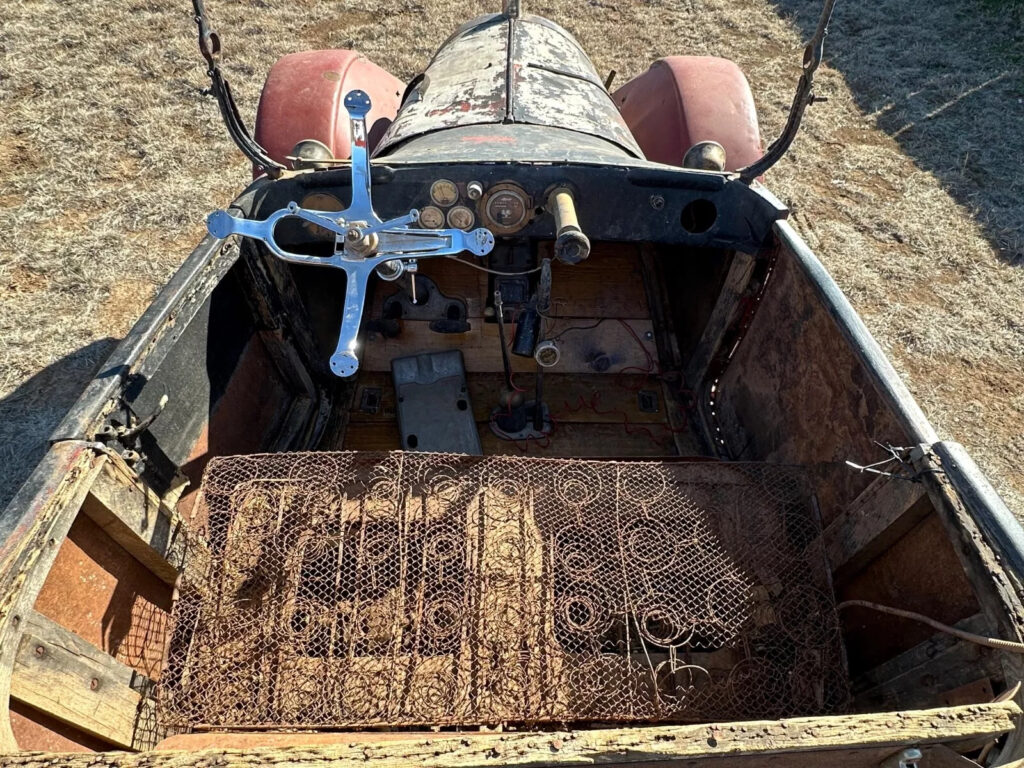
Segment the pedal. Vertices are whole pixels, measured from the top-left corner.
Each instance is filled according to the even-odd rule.
[[[396,394],[398,421],[402,446],[406,450],[425,452],[441,452],[474,455],[482,455],[481,444],[469,397],[462,354],[458,349],[392,359],[392,373]]]

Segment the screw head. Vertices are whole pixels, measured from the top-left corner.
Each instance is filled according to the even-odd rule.
[[[650,197],[650,205],[654,210],[659,211],[663,209],[665,205],[665,200],[663,196],[659,194],[655,194]]]

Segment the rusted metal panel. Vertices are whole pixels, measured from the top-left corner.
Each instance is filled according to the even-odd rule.
[[[506,113],[506,87],[505,66],[508,59],[508,40],[507,23],[499,18],[489,18],[454,35],[438,52],[423,74],[413,80],[398,115],[378,146],[378,154],[413,137],[442,129],[478,124],[502,123]]]
[[[512,36],[512,54],[509,64],[512,84],[511,115],[512,122],[562,127],[611,141],[641,159],[643,154],[583,49],[564,29],[546,20],[529,17],[513,23]]]
[[[447,129],[476,125],[521,124],[571,130],[574,134],[560,134],[556,138],[571,146],[576,133],[596,137],[618,146],[635,159],[644,157],[582,48],[563,28],[537,17],[509,18],[487,15],[465,26],[450,38],[419,77],[412,82],[400,112],[379,145],[378,156],[414,138]]]

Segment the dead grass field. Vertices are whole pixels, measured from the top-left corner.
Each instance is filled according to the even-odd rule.
[[[813,107],[792,151],[766,181],[793,208],[793,220],[857,307],[942,435],[963,441],[1019,516],[1024,517],[1024,84],[1021,6],[995,0],[937,0],[926,7],[897,0],[840,0],[818,90],[831,100]],[[4,0],[0,16],[0,509],[43,453],[46,436],[93,372],[201,236],[205,213],[226,203],[247,181],[247,165],[225,137],[197,50],[189,0]],[[525,0],[529,11],[549,16],[575,33],[602,72],[615,67],[621,84],[659,56],[678,53],[723,55],[737,60],[750,77],[766,137],[774,137],[785,116],[797,76],[801,46],[818,13],[817,0]],[[209,0],[209,10],[225,42],[227,71],[250,121],[264,76],[277,57],[300,48],[355,47],[402,78],[410,78],[454,27],[472,15],[497,8],[500,0]]]

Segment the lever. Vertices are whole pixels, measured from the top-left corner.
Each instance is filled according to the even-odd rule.
[[[234,216],[224,210],[212,212],[207,221],[208,232],[221,240],[235,234],[263,242],[272,254],[286,262],[339,268],[345,271],[347,278],[342,323],[336,348],[330,359],[330,369],[339,377],[351,377],[358,369],[357,342],[370,276],[374,272],[388,280],[398,279],[405,271],[416,273],[418,259],[454,255],[467,251],[480,257],[493,250],[494,235],[484,227],[468,232],[458,229],[429,229],[409,228],[420,220],[416,209],[405,215],[383,222],[372,206],[370,167],[365,119],[372,105],[369,97],[364,91],[354,90],[345,95],[344,104],[350,119],[351,153],[351,200],[348,208],[340,212],[305,209],[294,202],[259,221]],[[286,217],[300,218],[320,226],[335,234],[334,254],[328,257],[305,255],[287,251],[278,244],[274,235],[277,224]]]
[[[564,263],[575,264],[588,258],[591,248],[590,241],[580,228],[577,217],[573,192],[567,187],[556,187],[549,195],[547,207],[554,217],[556,224],[556,240],[554,248],[554,256]]]

